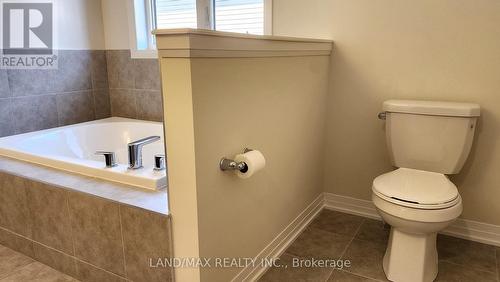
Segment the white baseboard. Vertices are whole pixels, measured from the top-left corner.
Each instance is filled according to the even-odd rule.
[[[454,223],[440,233],[444,234],[469,240],[497,246],[500,246],[500,226],[469,220],[459,218]],[[325,197],[325,208],[379,220],[381,219],[371,201],[364,200],[328,193],[324,193]]]
[[[324,197],[322,193],[298,215],[295,219],[266,246],[254,259],[258,262],[262,259],[279,258],[281,255],[295,239],[324,207]],[[268,267],[262,266],[257,263],[254,267],[250,265],[245,268],[232,279],[232,281],[256,281],[264,274]]]
[[[374,219],[381,220],[381,218],[377,212],[375,207],[371,201],[369,201],[348,197],[324,192],[325,204],[325,208],[338,211],[361,216]]]

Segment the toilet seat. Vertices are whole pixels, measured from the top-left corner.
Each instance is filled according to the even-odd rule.
[[[384,200],[400,206],[419,209],[443,209],[451,207],[457,204],[460,200],[459,194],[455,185],[443,174],[413,169],[403,168],[381,175],[374,180],[372,188],[374,194]]]

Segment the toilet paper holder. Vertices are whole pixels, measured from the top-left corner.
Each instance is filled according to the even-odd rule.
[[[237,162],[231,159],[226,158],[222,157],[220,161],[219,166],[222,171],[231,171],[238,170],[244,173],[248,170],[248,165],[244,162]],[[245,148],[243,152],[246,153],[254,150],[247,148]]]

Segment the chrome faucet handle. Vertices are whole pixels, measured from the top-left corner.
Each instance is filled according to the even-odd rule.
[[[166,159],[164,154],[156,154],[154,157],[154,163],[155,161],[154,170],[157,171],[165,170],[166,167],[165,164]]]
[[[142,162],[142,147],[148,144],[161,140],[161,136],[151,136],[139,140],[128,143],[128,153],[129,169],[139,169],[143,167]]]
[[[105,163],[108,168],[117,166],[116,160],[116,156],[114,152],[108,151],[96,151],[95,154],[98,155],[103,155],[105,159]]]

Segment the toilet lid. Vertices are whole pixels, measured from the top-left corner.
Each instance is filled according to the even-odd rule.
[[[400,168],[396,170],[379,176],[373,182],[373,191],[380,196],[398,201],[404,205],[408,204],[413,207],[424,206],[439,206],[444,207],[449,205],[442,205],[448,203],[453,204],[457,199],[459,195],[456,186],[443,174],[419,170],[404,168]]]

